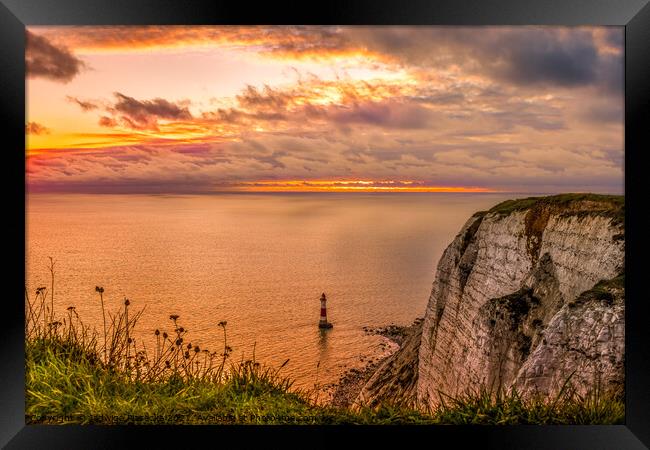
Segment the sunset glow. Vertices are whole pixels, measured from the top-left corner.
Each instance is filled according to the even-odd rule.
[[[293,180],[291,181],[259,181],[251,183],[243,183],[237,187],[237,190],[252,192],[379,192],[383,191],[394,192],[464,192],[468,193],[491,192],[496,192],[486,188],[474,187],[432,186],[423,186],[411,181],[340,181],[336,180],[332,181],[319,181]]]
[[[28,187],[34,191],[207,193],[222,191],[457,192],[574,191],[623,192],[622,28],[506,27],[262,27],[209,26],[85,27],[32,27],[28,28],[26,150]]]

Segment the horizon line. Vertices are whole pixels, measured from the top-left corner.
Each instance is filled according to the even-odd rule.
[[[498,191],[494,190],[486,191],[468,191],[456,190],[446,191],[384,190],[365,191],[355,190],[230,190],[208,191],[147,191],[125,190],[121,191],[113,190],[99,190],[91,191],[69,190],[39,190],[33,191],[25,190],[26,197],[31,194],[38,195],[58,194],[67,195],[124,195],[177,196],[208,195],[241,194],[245,195],[264,194],[353,194],[413,194],[505,194],[528,195],[532,196],[541,195],[583,194],[614,195],[625,196],[624,192],[581,190],[553,191],[522,191],[518,190],[508,191]]]

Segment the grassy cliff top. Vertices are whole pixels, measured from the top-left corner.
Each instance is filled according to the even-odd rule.
[[[448,397],[446,404],[431,411],[419,411],[392,403],[381,404],[377,408],[363,407],[358,410],[315,404],[306,392],[292,392],[287,384],[277,377],[264,375],[264,370],[250,365],[239,366],[223,383],[199,378],[188,379],[172,376],[156,382],[134,381],[120,371],[107,370],[94,358],[88,358],[84,351],[70,351],[76,344],[56,338],[26,341],[26,421],[30,424],[165,425],[240,425],[244,424],[313,425],[357,424],[364,425],[421,424],[427,425],[440,424],[462,425],[473,424],[498,425],[529,424],[619,424],[624,422],[624,402],[618,395],[596,391],[583,399],[571,394],[550,403],[542,398],[525,399],[515,391],[495,395],[484,386],[457,397]]]
[[[509,200],[500,203],[491,208],[488,212],[503,215],[508,215],[514,212],[541,208],[550,209],[559,213],[576,214],[591,214],[604,215],[612,218],[614,223],[624,223],[625,209],[625,197],[622,195],[606,195],[587,193],[568,193],[543,197],[531,197]]]

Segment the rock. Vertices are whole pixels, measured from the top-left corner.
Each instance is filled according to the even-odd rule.
[[[404,336],[400,348],[384,359],[380,361],[376,369],[368,375],[353,404],[353,408],[364,406],[374,407],[383,402],[399,403],[413,406],[415,401],[415,390],[417,378],[417,357],[422,329],[421,322],[402,329]]]
[[[415,396],[419,404],[436,406],[440,392],[453,396],[482,384],[494,389],[515,387],[525,395],[536,393],[553,396],[569,378],[579,393],[584,394],[598,385],[605,389],[621,389],[624,377],[624,290],[623,286],[624,256],[623,197],[587,194],[567,194],[558,196],[504,202],[488,211],[474,214],[444,252],[438,264],[430,298],[418,332],[405,339],[400,349],[381,364],[360,392],[358,401],[374,405],[383,400]]]

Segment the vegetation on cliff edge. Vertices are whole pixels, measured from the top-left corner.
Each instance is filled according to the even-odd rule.
[[[605,215],[612,218],[615,223],[624,223],[625,207],[625,197],[621,195],[606,195],[587,193],[568,193],[542,197],[531,197],[509,200],[500,203],[491,208],[488,212],[503,215],[508,215],[514,212],[528,210],[534,207],[545,207],[560,211],[564,211],[568,214],[592,214]]]

